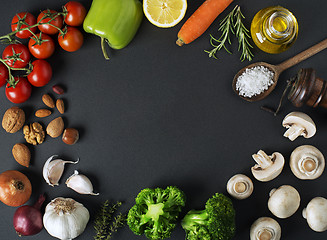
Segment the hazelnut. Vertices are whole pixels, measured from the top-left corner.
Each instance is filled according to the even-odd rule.
[[[79,139],[79,133],[77,129],[73,128],[69,128],[65,129],[62,137],[62,141],[67,144],[70,145],[72,145],[76,143]]]

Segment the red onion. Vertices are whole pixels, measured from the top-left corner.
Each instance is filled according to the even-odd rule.
[[[41,210],[40,210],[42,205],[45,200],[45,196],[42,193],[36,203],[32,206],[27,205],[19,207],[16,211],[13,219],[14,227],[18,235],[28,236],[37,234],[38,233],[42,230],[43,226],[42,215]]]

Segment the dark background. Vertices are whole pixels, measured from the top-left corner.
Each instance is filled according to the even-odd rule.
[[[207,199],[217,192],[226,193],[226,184],[229,178],[238,172],[248,175],[254,182],[254,193],[248,200],[235,200],[237,231],[235,239],[249,239],[249,227],[259,217],[272,215],[267,208],[268,194],[272,188],[285,184],[293,185],[301,195],[300,209],[288,219],[275,219],[282,225],[282,239],[327,239],[327,233],[317,233],[310,229],[302,215],[302,210],[312,198],[318,196],[327,197],[326,189],[327,177],[325,173],[315,181],[298,180],[289,169],[288,160],[291,153],[297,146],[310,143],[327,155],[326,130],[326,109],[296,108],[286,99],[278,117],[259,109],[262,105],[277,106],[287,80],[301,68],[313,67],[321,78],[327,77],[326,52],[322,52],[283,73],[276,88],[269,97],[260,102],[252,103],[245,102],[232,91],[231,85],[234,74],[250,62],[240,62],[236,38],[231,47],[232,55],[222,51],[217,54],[218,60],[209,58],[203,50],[210,49],[209,34],[219,37],[219,21],[238,3],[246,17],[245,24],[249,29],[252,17],[262,8],[280,4],[294,13],[299,23],[299,36],[295,44],[286,52],[276,55],[269,55],[254,47],[255,56],[252,62],[261,61],[277,64],[326,38],[327,2],[322,0],[309,2],[294,0],[282,1],[264,0],[234,1],[199,39],[189,45],[178,47],[175,42],[180,27],[203,1],[189,1],[186,16],[177,26],[169,29],[157,28],[145,19],[131,44],[119,51],[110,51],[111,61],[105,61],[100,50],[100,38],[84,33],[85,41],[83,47],[75,53],[67,53],[58,46],[56,52],[49,60],[53,68],[53,78],[47,86],[33,90],[32,96],[26,103],[18,105],[27,113],[27,123],[38,121],[45,125],[58,115],[58,111],[46,119],[38,119],[33,115],[36,110],[44,107],[40,97],[46,93],[51,93],[51,85],[60,84],[67,88],[63,97],[68,110],[63,116],[66,127],[76,127],[80,132],[80,141],[74,146],[65,145],[60,138],[52,139],[48,136],[42,145],[30,147],[33,156],[31,166],[27,169],[16,163],[11,154],[12,146],[18,142],[24,142],[22,131],[11,135],[0,128],[0,172],[11,169],[20,170],[30,178],[33,186],[33,192],[28,204],[32,204],[41,192],[47,193],[47,203],[56,197],[71,197],[85,205],[90,210],[91,218],[86,230],[78,239],[93,239],[93,221],[100,204],[107,199],[114,201],[121,200],[125,203],[120,210],[127,211],[134,203],[134,198],[141,189],[149,187],[164,187],[168,185],[176,185],[184,191],[187,197],[187,204],[180,217],[191,209],[202,209]],[[253,178],[250,169],[254,164],[251,155],[261,149],[270,154],[277,151],[285,156],[286,164],[280,176],[272,181],[263,184]],[[0,10],[0,22],[1,36],[9,32],[11,19],[16,13],[28,10],[36,15],[42,10],[48,8],[59,10],[67,1],[10,0]],[[281,125],[282,118],[291,111],[302,111],[310,115],[316,123],[318,131],[312,139],[299,138],[292,142],[283,137],[284,129]],[[81,159],[78,165],[67,165],[59,186],[53,188],[47,185],[42,176],[42,167],[47,158],[57,153],[64,159]],[[96,192],[100,192],[99,196],[80,195],[65,186],[65,181],[76,169],[88,176],[93,183]],[[13,228],[12,218],[16,209],[0,203],[0,239],[19,239]],[[135,235],[126,227],[114,235],[113,239],[146,239]],[[3,87],[0,93],[0,112],[2,116],[6,109],[15,105],[6,99]],[[184,239],[184,232],[179,224],[170,239]],[[44,229],[31,239],[52,239]],[[83,4],[88,8],[92,5],[90,0],[83,0]]]

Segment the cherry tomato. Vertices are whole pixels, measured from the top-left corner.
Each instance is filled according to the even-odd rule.
[[[73,52],[78,50],[79,49],[80,49],[83,44],[84,38],[83,40],[83,35],[81,32],[81,31],[74,27],[69,27],[69,26],[64,30],[65,34],[63,35],[59,34],[58,39],[59,45],[65,50],[69,52]]]
[[[14,103],[19,104],[17,103],[22,103],[29,99],[30,95],[31,97],[32,88],[31,84],[28,82],[26,78],[22,77],[15,77],[15,82],[14,86],[10,86],[9,82],[6,86],[5,93],[8,100]]]
[[[36,18],[31,13],[27,12],[23,12],[16,14],[13,18],[11,22],[11,27],[12,31],[14,31],[28,27],[36,24]],[[25,39],[30,37],[33,34],[28,30],[21,30],[16,33],[16,36],[19,38]],[[29,29],[34,33],[36,32],[37,28],[38,27],[34,27]],[[27,24],[22,24],[22,22],[24,22]]]
[[[48,35],[44,33],[40,33],[36,34],[37,38],[33,37],[30,38],[28,45],[29,50],[31,54],[35,57],[39,59],[44,59],[48,58],[54,53],[55,49],[55,44],[53,39]],[[41,43],[39,44],[37,43],[37,39],[41,40]]]
[[[38,15],[37,22],[44,23],[49,23],[52,25],[46,24],[42,24],[38,26],[39,30],[44,33],[49,34],[55,34],[59,32],[59,29],[61,29],[63,25],[63,19],[61,15],[56,16],[53,20],[51,20],[57,13],[57,11],[48,9],[46,10],[44,10]]]
[[[67,12],[67,13],[64,20],[67,25],[74,26],[81,26],[85,18],[87,12],[85,8],[81,3],[75,1],[71,1],[67,3],[66,3],[64,7],[64,8]]]
[[[31,84],[36,87],[40,87],[44,86],[51,80],[52,74],[52,69],[50,64],[45,60],[41,60],[36,60],[32,62],[33,69],[31,73],[27,76],[27,78],[30,83]]]
[[[2,63],[0,63],[0,87],[1,87],[7,83],[7,80],[9,76],[8,68]]]
[[[25,45],[21,44],[9,44],[4,50],[2,55],[2,59],[11,67],[16,68],[24,68],[29,63],[30,59],[30,53],[28,49]]]

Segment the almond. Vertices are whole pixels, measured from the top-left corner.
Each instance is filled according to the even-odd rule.
[[[21,165],[27,167],[29,167],[30,160],[31,158],[31,154],[29,149],[26,145],[21,143],[18,143],[13,146],[12,153],[15,160]]]
[[[45,105],[51,108],[54,108],[55,107],[55,103],[51,96],[47,94],[45,94],[42,96],[42,100]]]
[[[35,116],[41,118],[46,117],[50,115],[51,115],[52,112],[50,110],[46,109],[40,109],[35,112]]]
[[[57,99],[56,104],[56,106],[58,110],[62,115],[65,111],[64,103],[62,99]]]
[[[62,133],[64,129],[64,123],[62,118],[60,117],[57,118],[51,121],[48,125],[46,129],[47,134],[51,136],[53,138],[59,137]]]

